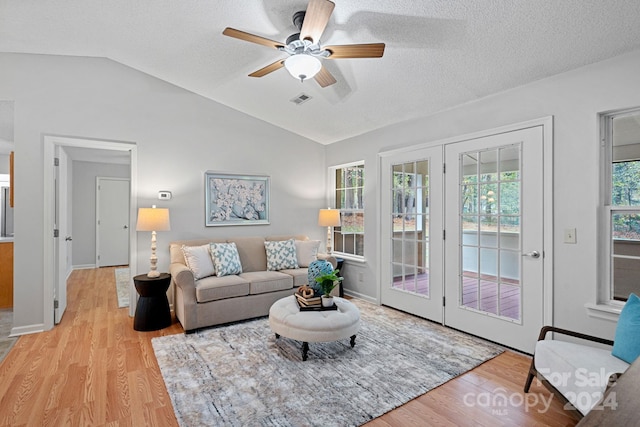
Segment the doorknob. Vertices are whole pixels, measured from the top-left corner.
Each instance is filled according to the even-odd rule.
[[[529,253],[523,253],[522,256],[525,256],[530,257],[536,259],[540,257],[540,253],[539,252],[534,250],[535,251],[533,251]]]
[[[128,229],[128,226],[126,225],[125,224],[123,228],[125,229]]]

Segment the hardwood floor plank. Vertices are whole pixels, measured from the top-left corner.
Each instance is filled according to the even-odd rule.
[[[0,365],[0,426],[144,426],[148,425],[174,427],[178,424],[152,348],[151,338],[184,332],[177,322],[160,331],[138,332],[133,330],[133,321],[126,308],[117,308],[114,268],[75,270],[68,280],[68,306],[60,324],[50,331],[21,337]],[[455,379],[366,424],[369,427],[482,425],[573,426],[577,423],[554,398],[546,411],[541,401],[550,397],[550,393],[535,380],[528,398],[522,391],[530,361],[530,357],[508,351]],[[498,392],[514,398],[508,407],[499,407],[478,403],[478,396],[494,397]],[[538,404],[528,407],[516,404],[527,399]]]

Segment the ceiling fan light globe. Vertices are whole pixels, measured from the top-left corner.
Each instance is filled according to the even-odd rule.
[[[293,77],[302,81],[309,78],[313,78],[318,73],[322,67],[321,61],[319,59],[307,54],[302,53],[289,56],[284,62],[284,66]]]

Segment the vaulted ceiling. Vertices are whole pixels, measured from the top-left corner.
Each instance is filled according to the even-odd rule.
[[[444,0],[414,1],[334,0],[336,5],[321,41],[322,45],[385,42],[386,48],[383,58],[324,60],[324,65],[338,80],[334,85],[322,89],[314,80],[296,81],[283,68],[258,79],[247,75],[287,55],[276,50],[221,35],[226,26],[282,42],[296,30],[291,15],[307,6],[306,0],[0,0],[0,52],[106,57],[325,145],[405,120],[425,116],[485,96],[640,48],[640,0]],[[290,101],[302,93],[312,98],[299,106]]]

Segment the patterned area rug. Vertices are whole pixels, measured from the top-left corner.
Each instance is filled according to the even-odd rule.
[[[115,273],[116,289],[118,301],[118,307],[121,308],[125,307],[129,307],[129,302],[130,292],[129,287],[131,278],[130,275],[129,268],[116,268]]]
[[[265,318],[213,328],[187,335],[182,334],[153,338],[152,344],[179,423],[182,427],[207,425],[226,426],[358,426],[391,410],[498,355],[503,351],[501,347],[398,311],[357,300],[351,300],[360,308],[362,325],[354,348],[349,347],[349,340],[329,343],[310,343],[308,360],[303,362],[300,342],[281,337],[276,339]]]
[[[11,349],[17,340],[17,337],[9,337],[11,330],[13,322],[13,318],[12,309],[0,309],[0,362],[4,359]]]

